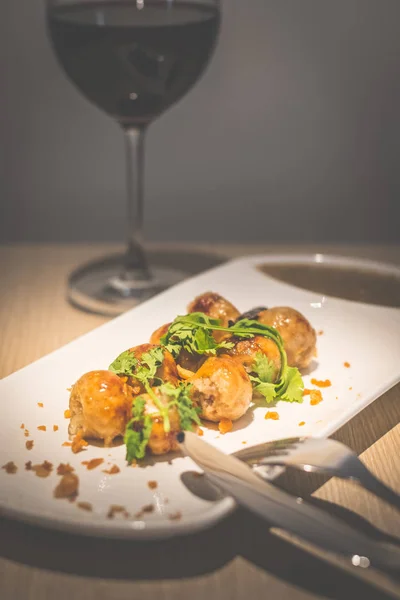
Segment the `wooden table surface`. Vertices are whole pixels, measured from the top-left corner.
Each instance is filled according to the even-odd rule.
[[[183,600],[218,599],[225,600],[269,598],[303,600],[314,598],[374,598],[400,596],[398,579],[384,575],[351,569],[344,570],[326,561],[326,556],[309,552],[269,532],[266,524],[239,509],[228,518],[205,532],[168,541],[135,543],[94,539],[58,533],[6,520],[0,521],[0,600],[134,600],[138,599]],[[1,289],[0,294],[0,377],[5,376],[103,323],[106,319],[76,310],[65,300],[65,280],[72,268],[87,260],[117,250],[115,246],[98,245],[44,246],[20,245],[0,248]],[[358,452],[366,464],[382,479],[400,492],[400,387],[396,386],[343,427],[335,436]],[[316,478],[306,480],[299,475],[284,478],[281,485],[304,494],[313,494],[315,501],[378,538],[390,534],[400,536],[400,520],[396,511],[349,482]],[[322,252],[365,257],[400,264],[400,246],[305,247],[249,246],[206,246],[178,246],[153,246],[152,257],[196,273],[232,256],[264,252]],[[387,589],[378,591],[377,584]]]

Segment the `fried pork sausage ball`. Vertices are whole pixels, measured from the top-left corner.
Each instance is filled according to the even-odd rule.
[[[240,312],[227,300],[218,294],[211,292],[208,292],[196,297],[187,307],[189,313],[197,312],[201,312],[214,319],[219,319],[222,327],[228,327],[230,321],[235,321],[240,316]],[[225,337],[227,333],[216,331],[213,334],[216,341],[219,341]]]
[[[169,382],[175,385],[178,383],[179,378],[176,364],[174,359],[170,352],[163,347],[163,354],[164,358],[163,362],[156,371],[156,376],[165,382]],[[151,344],[143,344],[132,348],[129,350],[138,361],[140,366],[143,355],[158,346]],[[128,378],[128,382],[133,388],[134,394],[138,394],[144,391],[142,384],[133,376]]]
[[[264,337],[260,335],[255,336],[247,339],[236,338],[233,349],[224,350],[224,354],[226,353],[236,361],[240,362],[248,373],[253,372],[253,366],[258,353],[264,354],[274,366],[273,381],[274,381],[278,378],[281,368],[281,359],[279,349],[273,340]]]
[[[159,345],[160,343],[161,338],[166,334],[171,323],[166,323],[168,324],[163,325],[153,332],[150,338],[150,344],[155,345]]]
[[[71,436],[80,433],[81,437],[103,440],[105,445],[110,445],[113,439],[124,434],[126,425],[130,417],[132,401],[132,390],[118,375],[105,370],[87,372],[75,383],[71,391],[69,403],[71,418],[68,431]]]
[[[230,357],[209,357],[189,381],[193,385],[191,396],[194,403],[202,409],[201,416],[206,420],[218,422],[222,419],[238,420],[247,410],[252,398],[252,386],[248,375],[242,365]]]
[[[316,354],[316,333],[310,323],[301,313],[294,309],[289,307],[275,307],[259,312],[258,319],[259,322],[276,328],[282,337],[289,365],[303,369],[309,365],[312,359]]]
[[[152,428],[147,448],[153,455],[161,455],[178,449],[178,444],[176,440],[177,433],[181,430],[180,425],[179,413],[175,407],[170,408],[168,412],[170,424],[170,430],[167,434],[164,429],[164,423],[163,418],[160,414],[159,410],[152,399],[148,394],[142,394],[141,398],[146,398],[145,413],[151,416],[152,422]],[[153,388],[159,399],[163,404],[167,404],[169,398],[162,396],[157,388]]]

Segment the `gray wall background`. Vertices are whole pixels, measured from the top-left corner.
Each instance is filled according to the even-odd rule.
[[[224,0],[222,33],[212,64],[193,91],[154,123],[148,132],[146,185],[147,189],[145,234],[151,240],[290,241],[400,241],[400,0]],[[0,46],[1,86],[1,204],[0,237],[2,241],[121,240],[124,234],[124,158],[122,134],[116,124],[80,96],[58,67],[45,34],[44,2],[37,0],[2,0]]]

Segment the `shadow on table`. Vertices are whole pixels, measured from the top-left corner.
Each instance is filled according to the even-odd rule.
[[[328,598],[344,600],[358,598],[377,598],[377,592],[366,583],[344,571],[339,571],[334,567],[270,533],[267,524],[251,514],[240,510],[209,530],[175,539],[153,542],[146,541],[140,542],[103,540],[47,531],[31,526],[9,522],[1,523],[0,553],[7,558],[34,567],[88,577],[99,577],[109,579],[140,580],[183,579],[206,574],[221,568],[239,555],[246,559],[273,576],[315,594]],[[382,593],[381,598],[391,597]]]
[[[240,555],[273,576],[315,594],[328,598],[344,600],[358,598],[390,598],[389,594],[379,593],[368,584],[349,573],[342,571],[269,532],[267,523],[241,509],[210,529],[198,533],[168,540],[135,542],[84,537],[61,533],[7,520],[0,521],[0,554],[6,558],[34,567],[85,576],[112,579],[142,580],[179,579],[207,574],[221,568]],[[373,411],[375,437],[367,440],[364,431],[364,448],[353,448],[358,451],[365,449],[367,443],[372,444],[396,423],[391,424],[387,415],[396,412],[390,410],[390,403],[394,402],[395,394],[389,393],[375,403]],[[389,539],[371,524],[348,510],[317,499],[312,499],[321,507],[327,508],[376,539]],[[337,439],[349,439],[348,424],[337,433]],[[357,430],[357,417],[351,422],[351,430]],[[296,489],[296,494],[307,495],[303,485],[303,490]],[[364,411],[363,419],[367,418],[372,406]],[[378,419],[381,412],[386,413],[386,419]]]

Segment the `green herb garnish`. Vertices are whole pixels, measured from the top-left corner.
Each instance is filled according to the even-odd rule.
[[[270,361],[266,355],[259,351],[255,356],[255,360],[252,366],[252,371],[249,376],[253,386],[253,389],[264,397],[267,403],[273,402],[277,395],[276,387],[273,381],[273,379],[275,368],[274,364]]]
[[[170,432],[170,425],[168,409],[159,399],[153,390],[152,386],[160,385],[163,381],[156,377],[157,370],[162,364],[164,360],[164,355],[163,348],[158,346],[142,354],[139,361],[130,350],[125,351],[118,356],[109,367],[109,370],[121,376],[133,377],[142,384],[158,409],[164,421],[164,428],[165,432]]]
[[[282,337],[275,328],[250,319],[243,319],[228,328],[220,326],[220,320],[212,319],[201,313],[192,313],[185,316],[180,316],[176,318],[160,341],[176,358],[182,348],[191,353],[214,355],[221,349],[229,349],[233,347],[233,343],[225,340],[217,344],[212,335],[212,331],[224,331],[236,337],[249,338],[258,335],[271,339],[276,345],[279,351],[281,360],[281,368],[278,379],[275,383],[268,380],[269,367],[264,363],[255,361],[255,373],[250,375],[254,388],[265,397],[267,402],[271,402],[274,398],[294,402],[302,402],[303,382],[300,373],[297,368],[287,366],[287,355],[284,349]]]
[[[199,416],[202,408],[195,407],[191,398],[190,393],[193,387],[192,384],[185,382],[180,382],[176,388],[170,382],[160,385],[160,391],[172,400],[168,403],[169,408],[176,406],[179,416],[181,430],[193,430],[193,422],[200,426],[201,422]]]
[[[233,347],[232,342],[223,341],[218,343],[212,335],[212,330],[218,330],[220,321],[209,317],[202,313],[191,313],[184,316],[180,316],[175,319],[164,336],[160,340],[161,343],[176,359],[182,349],[187,350],[190,354],[209,355],[215,355],[218,349],[228,349]]]
[[[124,442],[126,446],[126,460],[130,463],[134,460],[144,458],[148,441],[149,441],[152,428],[152,421],[150,416],[145,413],[145,408],[146,400],[141,396],[139,396],[132,401],[132,419],[128,422],[124,436]]]
[[[144,458],[151,433],[152,427],[152,418],[145,413],[146,400],[143,396],[139,396],[132,401],[132,418],[127,425],[124,437],[124,442],[126,445],[126,460],[130,463],[135,459],[140,459]],[[167,412],[172,408],[176,407],[179,417],[181,430],[193,430],[193,424],[201,425],[199,414],[202,410],[194,406],[193,402],[190,396],[192,385],[182,381],[176,388],[171,382],[161,384],[157,389],[165,396],[169,399],[164,408]],[[165,416],[164,418],[164,431],[165,429]]]

